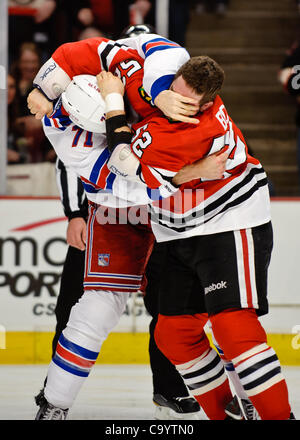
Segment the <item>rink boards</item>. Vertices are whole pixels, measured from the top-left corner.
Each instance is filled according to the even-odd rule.
[[[51,356],[51,343],[55,326],[54,310],[59,287],[61,272],[67,249],[65,238],[67,224],[60,201],[56,198],[1,197],[0,202],[1,227],[0,232],[0,363],[6,364],[23,363],[48,363]],[[300,201],[295,199],[272,199],[272,211],[274,234],[274,247],[269,276],[269,288],[270,314],[262,318],[262,323],[267,330],[269,343],[274,347],[282,363],[286,365],[300,365],[300,300],[299,285],[300,259]],[[151,319],[144,308],[142,298],[137,295],[130,298],[125,312],[116,328],[104,344],[97,363],[148,363],[148,326]]]

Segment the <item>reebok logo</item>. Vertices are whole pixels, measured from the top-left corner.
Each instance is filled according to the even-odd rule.
[[[205,294],[207,294],[211,292],[216,290],[223,289],[227,288],[227,281],[222,281],[216,284],[214,283],[207,287],[205,287]]]

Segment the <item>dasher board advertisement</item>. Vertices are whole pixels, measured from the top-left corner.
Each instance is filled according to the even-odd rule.
[[[0,324],[8,331],[53,331],[56,323],[54,311],[59,290],[61,274],[67,251],[66,232],[68,223],[63,211],[61,201],[57,198],[26,198],[20,197],[14,198],[2,197],[0,201],[0,214],[1,218],[0,235]],[[115,331],[148,331],[149,316],[144,309],[142,295],[132,295],[129,301],[125,312]]]

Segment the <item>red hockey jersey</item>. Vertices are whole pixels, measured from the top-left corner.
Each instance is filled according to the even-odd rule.
[[[157,189],[163,184],[175,195],[158,201],[151,206],[153,229],[158,240],[172,239],[197,234],[222,232],[228,230],[241,229],[258,225],[269,221],[270,217],[269,195],[266,174],[259,161],[248,154],[245,140],[241,132],[230,118],[219,95],[211,108],[198,115],[199,125],[193,125],[182,123],[171,122],[163,116],[150,117],[142,122],[134,125],[135,135],[132,142],[132,150],[141,162],[141,180],[154,190],[151,193],[153,199],[157,198]],[[181,186],[179,192],[172,186],[171,179],[184,165],[192,163],[210,154],[220,151],[223,147],[228,147],[229,155],[223,179],[213,180],[197,179]]]

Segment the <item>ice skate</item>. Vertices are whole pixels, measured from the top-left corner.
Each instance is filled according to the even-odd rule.
[[[154,394],[153,401],[156,407],[154,417],[158,420],[199,420],[200,405],[198,403],[194,398],[189,396],[185,397],[176,397],[166,398],[160,394]]]
[[[48,402],[45,397],[40,395],[41,393],[38,395],[39,399],[38,400],[40,408],[37,413],[35,420],[63,420],[67,419],[68,409],[63,409],[56,407]]]
[[[225,413],[231,418],[235,420],[258,420],[258,414],[256,410],[250,400],[244,399],[239,399],[235,395],[231,402],[227,405],[225,409]]]

